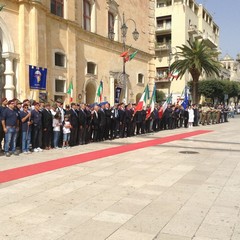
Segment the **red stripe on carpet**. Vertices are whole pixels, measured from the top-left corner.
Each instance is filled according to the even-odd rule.
[[[120,146],[95,151],[76,155],[58,159],[52,160],[45,162],[24,166],[12,169],[5,170],[0,172],[0,183],[8,182],[30,176],[62,168],[82,163],[94,160],[101,158],[119,154],[139,149],[153,146],[185,138],[207,133],[212,131],[198,130],[200,131],[195,131],[191,132],[174,135],[152,140]]]

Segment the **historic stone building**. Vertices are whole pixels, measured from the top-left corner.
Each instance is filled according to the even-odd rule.
[[[224,79],[228,79],[232,81],[235,81],[240,82],[240,54],[238,54],[236,59],[234,59],[230,56],[227,53],[227,55],[223,57],[220,61],[222,63],[223,67],[223,69],[221,71],[221,78]],[[226,74],[227,73],[229,74]]]
[[[157,89],[164,91],[166,95],[172,93],[174,103],[179,96],[180,96],[187,82],[191,79],[189,74],[185,74],[184,78],[176,80],[174,77],[169,77],[169,67],[178,56],[176,54],[178,50],[176,47],[187,43],[188,40],[198,39],[202,39],[212,48],[218,48],[219,36],[219,28],[214,21],[211,15],[203,5],[199,4],[194,0],[156,0],[155,22],[156,28],[155,57],[156,75],[155,80]],[[178,75],[176,73],[172,75]]]
[[[33,0],[1,0],[0,4],[5,5],[0,14],[1,79],[0,83],[1,97],[5,96],[9,99],[16,97],[21,99],[28,98],[38,99],[39,95],[53,100],[59,97],[69,102],[69,97],[66,92],[70,83],[73,82],[73,97],[74,101],[91,103],[95,101],[96,91],[101,80],[103,81],[103,99],[113,104],[115,100],[115,87],[121,88],[120,101],[136,102],[143,91],[146,84],[154,82],[155,68],[152,58],[154,54],[154,19],[155,9],[154,0]],[[29,65],[47,68],[47,84],[46,91],[33,90],[29,89]],[[134,59],[125,63],[120,55],[124,50],[130,49],[129,54],[138,51]],[[127,26],[126,38],[122,38],[122,33],[124,22]],[[138,37],[137,41],[133,39]]]

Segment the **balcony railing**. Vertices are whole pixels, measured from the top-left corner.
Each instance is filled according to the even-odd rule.
[[[166,24],[165,25],[157,26],[155,31],[157,32],[155,33],[170,33],[172,29],[171,24],[170,25]]]
[[[170,41],[169,43],[167,42],[165,43],[156,43],[155,46],[155,51],[165,51],[170,49]]]
[[[190,25],[188,29],[188,33],[191,34],[198,34],[198,30],[196,25]]]
[[[155,77],[155,82],[159,82],[157,83],[162,82],[166,82],[164,83],[169,82],[170,82],[170,80],[167,74],[157,74]]]
[[[203,35],[203,39],[207,45],[213,48],[216,48],[217,47],[217,43],[215,42],[214,38],[217,38],[207,33],[204,33]]]

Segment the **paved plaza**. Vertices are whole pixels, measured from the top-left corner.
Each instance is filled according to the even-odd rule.
[[[75,147],[67,150],[53,150],[27,155],[12,156],[8,158],[0,155],[0,171],[6,170],[89,152],[148,141],[178,134],[193,132],[199,130],[210,130],[205,133],[138,149],[66,167],[53,170],[0,184],[0,240],[167,240],[240,240],[240,115],[222,124],[169,130],[133,137]]]

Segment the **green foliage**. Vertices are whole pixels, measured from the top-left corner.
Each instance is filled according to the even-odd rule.
[[[156,90],[156,101],[157,103],[161,103],[165,98],[166,100],[166,96],[164,92],[162,91]]]
[[[211,98],[213,101],[216,97],[221,103],[224,99],[224,95],[227,94],[229,98],[233,97],[237,97],[240,93],[240,84],[237,82],[235,82],[227,80],[218,80],[214,79],[216,80],[204,80],[199,82],[199,94],[200,94],[207,98]]]
[[[193,80],[192,91],[193,102],[197,104],[199,100],[198,91],[198,83],[200,75],[204,72],[208,76],[215,74],[219,77],[219,72],[221,65],[217,59],[218,55],[216,49],[212,49],[207,46],[204,41],[196,40],[192,42],[188,41],[189,46],[183,44],[182,47],[177,47],[181,51],[177,53],[180,58],[173,63],[170,68],[172,72],[178,72],[178,78],[182,78],[188,71],[191,75]]]

